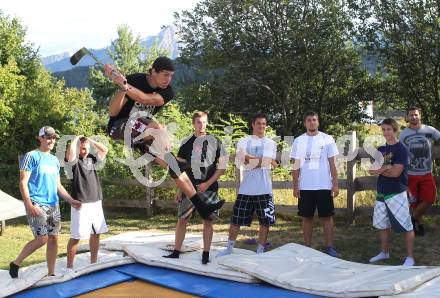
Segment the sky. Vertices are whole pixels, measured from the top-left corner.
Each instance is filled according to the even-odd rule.
[[[117,35],[116,31],[118,25],[127,24],[135,34],[139,34],[143,37],[158,34],[162,26],[173,24],[173,12],[192,9],[199,0],[125,0],[121,1],[111,0],[102,1],[96,0],[76,0],[72,1],[58,0],[0,0],[0,10],[6,15],[19,18],[27,30],[27,41],[32,43],[38,48],[42,57],[65,52],[73,53],[81,47],[98,48],[106,47]]]

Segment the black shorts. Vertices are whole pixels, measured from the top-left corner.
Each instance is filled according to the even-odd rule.
[[[255,195],[248,195],[238,194],[238,195],[233,208],[233,214],[231,219],[231,223],[235,225],[242,226],[250,226],[253,218],[254,211],[256,211],[257,216],[259,220],[260,225],[265,226],[269,226],[275,224],[275,208],[272,195],[271,194]]]
[[[317,208],[318,210],[318,217],[329,217],[334,215],[334,207],[333,198],[331,195],[331,190],[300,190],[300,197],[298,201],[298,215],[302,217],[313,217]]]
[[[120,141],[124,141],[124,134],[125,128],[127,124],[128,118],[125,118],[116,120],[109,122],[107,128],[107,133],[112,139]],[[134,144],[132,140],[137,136],[132,133],[130,143],[130,147],[134,149],[139,150],[142,154],[147,153],[155,157],[157,156],[152,153],[149,149],[153,141],[140,141]],[[148,119],[144,121],[144,125],[148,123]]]

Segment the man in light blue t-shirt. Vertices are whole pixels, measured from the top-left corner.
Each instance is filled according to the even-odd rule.
[[[17,278],[19,267],[25,258],[32,254],[33,252],[47,243],[47,254],[48,276],[54,275],[55,263],[57,257],[58,243],[58,236],[60,229],[60,215],[58,194],[62,197],[75,208],[81,208],[81,202],[73,199],[67,192],[60,182],[60,165],[58,159],[50,153],[54,146],[58,135],[52,127],[44,126],[39,131],[38,138],[40,145],[38,149],[28,152],[20,161],[20,177],[19,186],[20,190],[26,210],[28,221],[35,238],[26,244],[16,259],[10,263],[10,267],[9,272],[12,278]]]

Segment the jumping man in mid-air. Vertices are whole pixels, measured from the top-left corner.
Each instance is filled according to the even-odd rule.
[[[224,199],[212,204],[206,204],[200,197],[184,170],[188,166],[183,162],[178,160],[170,151],[170,141],[164,125],[153,120],[153,116],[168,102],[174,98],[174,92],[170,85],[174,72],[173,62],[168,57],[158,57],[147,73],[135,73],[126,77],[121,74],[111,65],[105,65],[104,70],[106,75],[111,79],[121,88],[110,101],[109,112],[108,134],[115,139],[124,140],[129,147],[139,148],[150,157],[159,165],[165,168],[169,166],[169,173],[181,191],[192,202],[202,218],[207,219],[212,212],[221,208],[224,203]]]

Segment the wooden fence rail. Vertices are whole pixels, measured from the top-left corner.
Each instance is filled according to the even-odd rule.
[[[376,190],[376,185],[377,177],[371,176],[357,176],[357,166],[360,162],[362,158],[370,158],[371,156],[362,148],[351,147],[351,154],[356,156],[353,160],[349,161],[340,160],[347,164],[346,179],[339,179],[339,188],[347,190],[346,204],[347,208],[336,208],[335,213],[345,215],[348,225],[353,223],[356,215],[363,214],[372,215],[373,207],[360,207],[356,208],[356,193],[361,191]],[[112,200],[104,201],[104,205],[110,207],[121,207],[146,208],[147,212],[147,216],[151,216],[153,211],[153,206],[154,188],[147,187],[135,179],[131,179],[127,180],[102,178],[102,181],[106,184],[122,186],[124,187],[137,186],[146,187],[146,200]],[[234,181],[219,181],[219,187],[238,191],[241,179],[242,171],[236,168]],[[292,182],[288,180],[286,181],[273,181],[273,189],[279,190],[282,189],[292,189]],[[277,205],[276,212],[289,213],[297,211],[297,206],[289,205]],[[176,187],[173,181],[167,180],[157,187],[161,188],[171,189]],[[432,146],[432,155],[433,159],[440,158],[440,146]],[[156,204],[161,207],[172,207],[174,202],[169,202],[157,200]],[[429,214],[440,214],[440,206],[435,206],[429,210]],[[351,135],[351,144],[355,144],[356,135],[354,131]],[[232,209],[232,204],[225,204],[224,210]],[[147,165],[146,171],[146,177],[149,178],[150,169]],[[440,177],[435,177],[436,184],[440,186]],[[235,156],[231,155],[229,161],[234,162]],[[343,154],[347,157],[347,147]],[[282,157],[279,152],[278,157]]]

